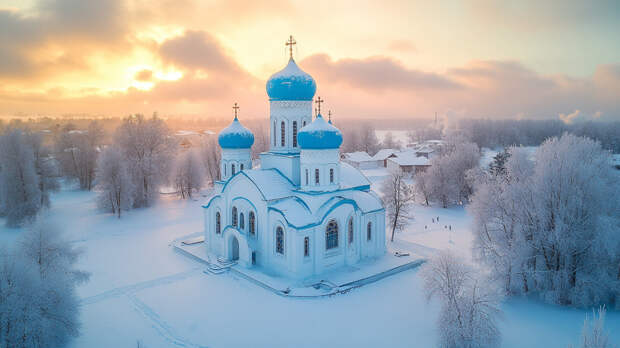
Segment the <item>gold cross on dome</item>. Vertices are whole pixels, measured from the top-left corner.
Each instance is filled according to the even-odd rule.
[[[292,59],[293,55],[292,56],[293,45],[297,44],[296,43],[296,42],[293,38],[291,34],[289,38],[289,39],[285,44],[286,46],[290,46],[289,47],[290,58]]]
[[[235,119],[237,119],[237,114],[240,107],[238,106],[236,102],[235,102],[233,107],[235,116]]]
[[[321,103],[322,103],[325,101],[319,96],[315,102],[317,104],[318,108],[318,114],[322,113],[321,112]]]

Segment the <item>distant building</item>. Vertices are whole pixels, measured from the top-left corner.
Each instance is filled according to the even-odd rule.
[[[348,163],[354,167],[360,169],[370,169],[378,167],[377,161],[367,153],[363,151],[359,151],[357,152],[347,153],[343,154],[342,158],[344,162]]]
[[[387,167],[388,159],[396,157],[400,150],[390,149],[380,149],[373,157],[373,159],[377,162],[377,166]]]
[[[416,152],[410,151],[405,151],[397,154],[393,157],[387,159],[387,166],[388,170],[396,172],[414,175],[415,174],[424,171],[430,167],[430,161],[428,158],[421,156],[417,156]]]

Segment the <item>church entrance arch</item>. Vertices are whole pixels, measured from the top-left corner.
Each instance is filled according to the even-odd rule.
[[[247,267],[251,266],[251,251],[245,238],[236,228],[229,226],[223,231],[223,236],[225,241],[224,246],[223,254],[222,256],[228,260],[233,261],[237,261],[241,265]]]
[[[233,236],[231,240],[232,245],[231,248],[231,256],[230,256],[232,261],[237,261],[239,258],[239,243],[236,237]]]

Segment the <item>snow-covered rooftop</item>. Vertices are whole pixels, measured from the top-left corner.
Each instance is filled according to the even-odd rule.
[[[347,160],[354,162],[358,162],[373,161],[373,158],[367,153],[363,151],[359,151],[357,152],[345,153],[344,156]]]
[[[402,152],[397,155],[397,157],[389,158],[388,161],[392,161],[396,163],[401,166],[426,166],[430,165],[430,160],[425,157],[419,157],[414,154],[416,153],[408,152]]]
[[[372,158],[375,160],[384,160],[391,156],[391,155],[396,154],[400,151],[399,150],[393,149],[380,149]]]

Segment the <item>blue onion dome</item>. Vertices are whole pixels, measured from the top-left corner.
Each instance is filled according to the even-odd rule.
[[[316,89],[316,84],[313,78],[298,67],[293,58],[290,59],[286,67],[282,70],[272,75],[267,82],[266,87],[270,100],[306,100],[311,101],[315,95]]]
[[[254,136],[252,132],[248,129],[243,126],[239,121],[237,117],[235,117],[234,121],[227,127],[220,132],[218,137],[218,141],[221,148],[234,149],[240,149],[251,148],[254,142]]]
[[[301,129],[298,134],[298,140],[299,144],[302,149],[335,149],[339,148],[343,141],[342,134],[339,129],[324,120],[321,114],[318,114],[315,120]]]

